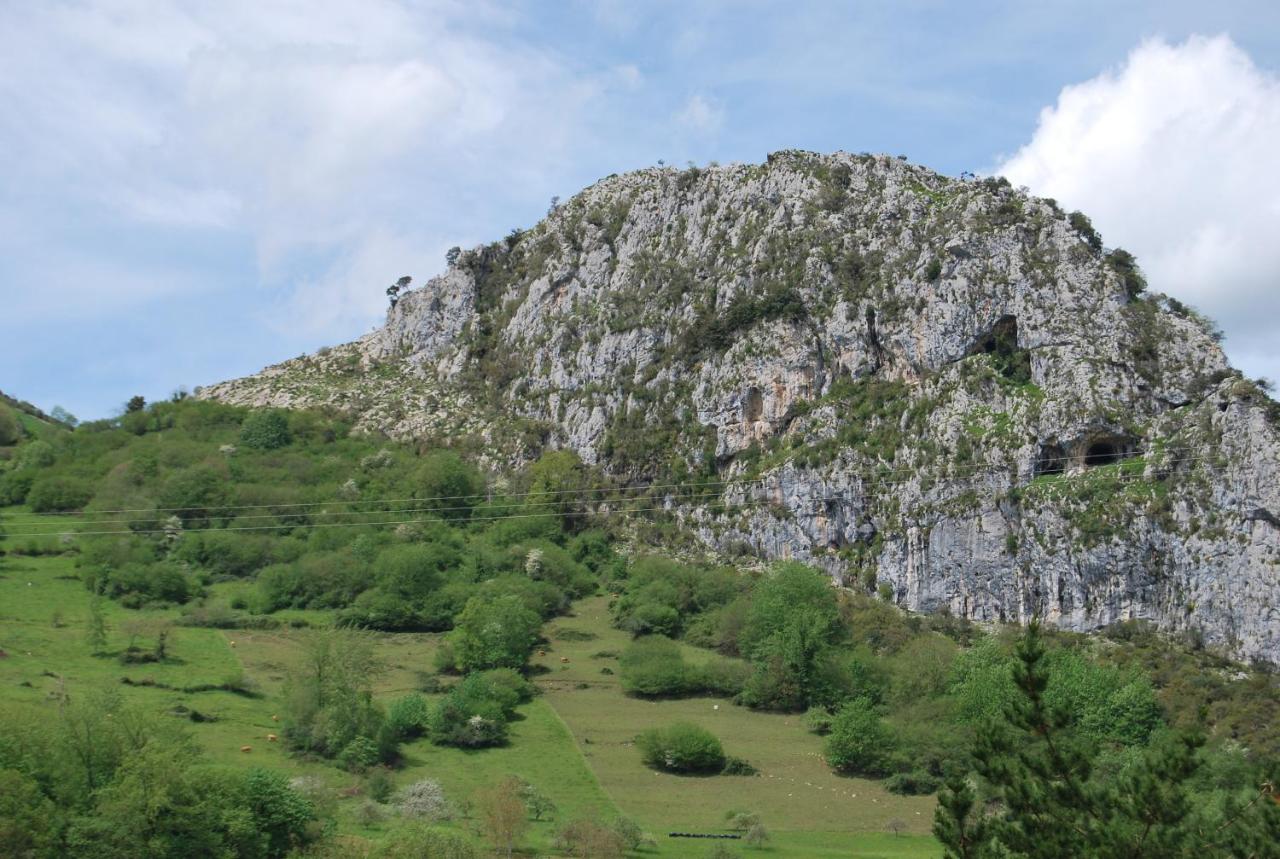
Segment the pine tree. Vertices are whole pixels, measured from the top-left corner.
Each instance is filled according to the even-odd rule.
[[[984,859],[1011,856],[1039,859],[1085,856],[1109,859],[1163,859],[1170,857],[1280,857],[1280,807],[1273,802],[1271,784],[1263,784],[1247,802],[1230,797],[1221,808],[1196,795],[1191,784],[1201,764],[1199,753],[1204,737],[1192,732],[1173,733],[1146,749],[1142,761],[1114,779],[1093,774],[1099,747],[1074,730],[1070,714],[1047,705],[1044,694],[1051,680],[1045,662],[1045,650],[1037,624],[1031,624],[1017,647],[1014,680],[1019,694],[1002,718],[982,729],[974,748],[973,778],[990,793],[991,815],[978,809],[970,778],[954,775],[939,796],[933,832],[945,846],[947,859]]]

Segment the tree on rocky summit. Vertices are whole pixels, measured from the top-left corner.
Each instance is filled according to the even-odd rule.
[[[394,308],[398,302],[400,293],[408,288],[412,280],[411,276],[403,276],[385,290],[389,298],[391,307]]]

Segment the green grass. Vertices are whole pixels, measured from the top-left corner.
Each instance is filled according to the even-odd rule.
[[[574,630],[594,637],[587,640],[556,640],[533,662],[547,670],[536,679],[546,699],[565,720],[600,783],[621,809],[649,831],[722,831],[725,811],[737,809],[759,812],[775,839],[774,856],[863,855],[937,856],[940,851],[928,834],[935,801],[930,797],[902,797],[886,792],[877,781],[836,776],[821,758],[822,740],[803,729],[800,716],[753,712],[724,700],[703,697],[655,702],[623,696],[617,674],[602,674],[604,667],[617,672],[617,660],[599,653],[621,653],[631,636],[610,626],[606,597],[596,597],[578,602],[574,617],[554,622],[557,630]],[[643,729],[676,721],[690,721],[712,730],[723,742],[726,753],[746,758],[760,770],[760,776],[696,778],[657,773],[643,766],[632,740]],[[891,819],[903,821],[906,835],[879,842]],[[706,659],[706,653],[689,647],[690,662]],[[867,854],[852,853],[866,843]],[[898,853],[885,853],[891,845]]]
[[[606,821],[622,813],[634,819],[656,839],[641,855],[669,857],[705,856],[713,844],[668,838],[668,831],[722,832],[724,812],[737,808],[760,813],[774,840],[766,850],[734,848],[744,856],[793,857],[937,857],[941,849],[927,833],[932,819],[933,798],[894,796],[872,781],[837,777],[820,758],[821,740],[802,729],[799,716],[756,713],[710,697],[654,702],[624,697],[617,676],[600,673],[617,659],[594,656],[602,651],[622,652],[630,637],[610,626],[606,597],[581,600],[574,616],[550,622],[545,656],[536,657],[534,679],[543,694],[520,709],[508,747],[479,751],[439,748],[420,740],[404,747],[405,765],[392,774],[397,787],[427,777],[438,779],[452,799],[461,800],[510,773],[527,778],[559,806],[554,821],[535,823],[525,846],[541,854],[550,850],[555,829],[576,816]],[[123,665],[117,657],[138,621],[176,619],[177,609],[134,611],[103,602],[110,639],[105,655],[93,656],[85,639],[89,600],[72,555],[5,556],[0,568],[0,708],[36,708],[52,716],[57,693],[107,687],[154,713],[170,713],[178,704],[216,719],[187,725],[211,761],[233,766],[262,766],[319,778],[342,796],[335,807],[341,835],[376,839],[382,827],[358,823],[364,780],[324,762],[296,758],[266,735],[279,732],[278,708],[285,675],[298,649],[298,630],[222,630],[176,627],[165,664]],[[699,722],[719,735],[728,753],[749,759],[762,773],[756,777],[685,778],[649,771],[630,742],[641,729],[678,720]],[[415,689],[430,666],[440,636],[427,634],[379,634],[377,648],[387,667],[374,688],[386,700]],[[223,683],[241,675],[250,682],[256,698],[223,691],[183,692],[182,687]],[[10,507],[0,512],[10,533],[53,519]],[[225,599],[246,586],[233,582],[214,586],[215,596]],[[325,612],[291,612],[288,616],[323,624]],[[904,823],[901,837],[886,832],[894,818]],[[583,633],[579,641],[556,637],[562,629]],[[708,653],[689,647],[690,661],[703,662]],[[128,686],[124,677],[156,686]]]

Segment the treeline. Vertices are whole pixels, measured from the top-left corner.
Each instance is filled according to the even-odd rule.
[[[947,615],[911,616],[869,595],[833,588],[824,573],[796,563],[778,563],[766,572],[747,575],[725,568],[704,568],[657,557],[635,559],[628,577],[615,583],[614,622],[637,637],[619,659],[622,687],[630,694],[652,697],[719,695],[751,708],[804,713],[808,729],[824,737],[825,759],[834,769],[852,775],[887,778],[886,788],[899,793],[933,793],[948,779],[972,770],[975,744],[986,728],[1021,706],[1017,630],[987,631]],[[1260,668],[1232,680],[1226,664],[1206,654],[1180,648],[1138,624],[1124,624],[1097,638],[1056,633],[1037,664],[1049,681],[1042,691],[1044,706],[1068,724],[1072,741],[1087,749],[1094,778],[1124,780],[1148,765],[1149,755],[1189,729],[1208,731],[1193,785],[1204,801],[1223,802],[1235,794],[1248,798],[1280,776],[1280,691],[1274,675]],[[699,656],[689,645],[719,652]]]

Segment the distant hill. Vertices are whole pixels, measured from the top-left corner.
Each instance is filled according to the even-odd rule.
[[[242,405],[335,406],[348,412],[359,427],[400,437],[470,439],[493,460],[520,461],[549,448],[568,448],[623,483],[676,485],[655,501],[676,511],[685,533],[721,552],[804,559],[852,587],[879,593],[906,608],[990,620],[1043,619],[1079,631],[1140,618],[1245,658],[1280,660],[1280,407],[1227,364],[1213,324],[1174,299],[1150,292],[1131,254],[1105,246],[1086,218],[994,180],[954,179],[887,156],[777,152],[765,164],[649,169],[608,177],[552,211],[541,223],[491,244],[451,254],[448,272],[398,297],[382,328],[356,342],[203,390],[199,395]]]

